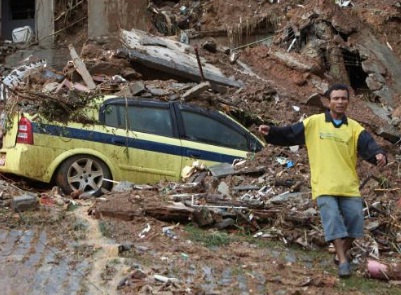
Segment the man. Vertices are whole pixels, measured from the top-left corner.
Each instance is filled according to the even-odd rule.
[[[349,90],[347,86],[342,84],[336,84],[329,88],[325,94],[329,99],[329,109],[324,113],[310,116],[302,122],[283,127],[277,127],[265,125],[259,125],[259,132],[263,134],[268,143],[285,146],[306,144],[311,172],[312,199],[316,199],[320,212],[326,242],[333,242],[338,263],[338,275],[342,278],[351,276],[350,266],[347,258],[347,252],[351,247],[355,238],[362,237],[364,227],[363,204],[359,189],[359,180],[356,170],[357,155],[373,164],[382,167],[386,165],[387,159],[384,152],[377,144],[369,133],[356,121],[347,117],[345,113],[349,104]]]

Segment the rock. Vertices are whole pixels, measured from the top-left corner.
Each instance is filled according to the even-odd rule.
[[[381,75],[377,74],[376,75],[372,73],[373,74],[369,74],[369,75],[366,79],[366,83],[369,88],[370,89],[374,91],[376,90],[380,90],[383,86],[384,85],[384,81],[380,81],[380,80],[384,80]],[[378,79],[379,77],[379,76],[383,79]]]
[[[14,211],[18,212],[30,210],[34,210],[38,209],[39,205],[39,200],[36,196],[27,194],[22,194],[24,195],[17,196],[13,198],[11,206]]]
[[[57,82],[53,82],[45,84],[43,88],[42,87],[42,92],[45,93],[50,93],[54,92],[58,89],[59,85],[59,83]]]
[[[135,246],[131,243],[124,243],[126,244],[122,244],[118,246],[118,249],[119,253],[126,252],[124,251],[129,251]]]
[[[218,223],[216,224],[216,228],[220,230],[223,229],[227,228],[234,225],[235,223],[234,219],[230,218],[226,218],[224,219]]]
[[[210,225],[214,223],[214,219],[211,213],[208,209],[204,208],[200,210],[195,210],[192,214],[192,220],[197,224],[202,227],[203,226]]]
[[[94,44],[86,44],[82,49],[80,55],[84,58],[91,59],[100,57],[102,55],[103,51],[100,47]]]
[[[230,188],[223,180],[218,186],[217,191],[218,189],[218,192],[224,196],[230,196]]]
[[[304,75],[298,74],[300,75],[294,75],[292,78],[293,81],[296,85],[301,86],[305,84],[306,82],[306,81],[303,76]]]
[[[142,77],[143,76],[134,70],[135,69],[130,68],[126,68],[121,71],[121,76],[126,79],[129,80],[141,79]]]
[[[131,278],[136,279],[143,279],[147,277],[146,273],[143,271],[139,269],[136,269],[136,271],[135,269],[131,275]]]
[[[203,82],[190,89],[183,94],[181,98],[182,100],[187,101],[191,100],[193,98],[198,96],[205,91],[211,88],[211,86],[210,82],[206,81],[207,82]]]
[[[214,39],[210,39],[206,41],[202,44],[202,48],[210,52],[215,53],[217,52],[217,45],[215,40]]]
[[[386,71],[386,69],[379,60],[372,58],[368,59],[367,59],[362,62],[362,68],[367,74],[374,73],[378,73],[382,75],[385,75]]]
[[[129,87],[130,91],[133,96],[137,95],[147,90],[143,82],[137,81],[138,82],[130,83],[129,82]]]
[[[389,105],[392,106],[394,105],[393,92],[387,85],[383,85],[383,87],[378,90],[372,92],[376,95],[381,98],[381,101],[384,102]]]
[[[120,182],[113,187],[112,192],[125,192],[133,190],[133,189],[135,186],[135,184],[127,181],[124,181]]]
[[[158,88],[148,87],[149,92],[153,95],[156,96],[165,96],[169,94],[167,90],[162,89]]]
[[[120,59],[119,58],[118,62],[103,61],[99,60],[92,66],[87,66],[88,70],[92,76],[98,74],[110,76],[119,75],[121,72],[122,67],[124,69],[130,66],[128,62],[124,60]]]

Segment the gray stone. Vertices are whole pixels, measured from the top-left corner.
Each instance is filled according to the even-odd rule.
[[[133,190],[133,189],[135,186],[135,184],[127,181],[122,181],[115,185],[112,190],[114,192],[125,192]]]
[[[169,94],[166,90],[158,88],[148,88],[149,91],[152,95],[157,96],[164,96]]]
[[[145,86],[142,82],[136,81],[138,82],[131,83],[129,84],[129,88],[132,95],[137,95],[145,91]]]
[[[224,219],[218,223],[216,224],[216,228],[220,230],[223,229],[227,228],[233,225],[234,225],[235,222],[234,219],[230,218],[226,218]]]
[[[395,117],[394,116],[391,120],[391,124],[396,127],[398,127],[400,125],[401,119],[401,118]]]
[[[203,82],[188,90],[182,95],[181,99],[185,101],[188,101],[198,96],[202,93],[210,88],[211,88],[211,86],[210,82],[206,81],[207,82]]]
[[[382,75],[386,74],[386,70],[384,66],[377,60],[369,59],[367,59],[362,62],[362,68],[364,71],[364,72],[368,74],[373,73],[378,73]]]
[[[390,125],[391,125],[391,121],[390,119],[391,115],[391,112],[384,108],[380,105],[375,103],[369,102],[365,102],[365,103],[372,111],[375,115],[379,117]]]
[[[381,75],[377,73],[371,73],[366,79],[367,86],[372,90],[378,90],[382,88],[385,83],[385,80],[382,75]]]
[[[12,201],[12,209],[17,212],[18,211],[36,210],[39,206],[39,198],[33,195],[25,194],[23,195],[14,197]]]
[[[210,171],[212,175],[217,177],[229,175],[235,173],[235,170],[233,165],[226,163],[223,163],[219,164],[209,167],[209,171]]]
[[[219,184],[217,189],[219,193],[225,196],[230,196],[230,187],[224,182],[220,182],[220,184]]]
[[[387,126],[385,127],[379,127],[376,131],[377,135],[378,135],[389,141],[393,143],[396,143],[400,141],[401,137],[401,133],[400,133],[398,128],[394,128],[394,126]]]
[[[131,275],[131,278],[136,279],[143,279],[147,277],[147,275],[144,271],[140,269],[136,269],[136,271],[135,269]]]
[[[394,102],[393,97],[394,93],[390,88],[385,85],[380,89],[375,91],[374,90],[374,94],[381,98],[383,100],[388,104],[391,106],[393,106]]]
[[[192,218],[195,223],[202,227],[203,226],[210,225],[214,223],[214,219],[211,213],[208,209],[204,208],[200,210],[195,210],[192,214]]]
[[[296,192],[296,193],[285,192],[281,194],[273,197],[266,202],[266,204],[281,204],[290,201],[297,200],[301,200],[305,197],[305,193],[299,192],[301,193]]]

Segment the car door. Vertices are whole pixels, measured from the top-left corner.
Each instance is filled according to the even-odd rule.
[[[118,167],[120,170],[122,178],[137,183],[154,183],[160,180],[165,180],[178,181],[181,172],[182,152],[181,142],[177,137],[178,133],[176,121],[173,110],[169,104],[164,102],[146,101],[135,99],[126,100],[121,98],[107,101],[103,106],[101,112],[101,120],[110,129],[111,137],[111,141],[115,146],[115,158],[118,158]]]
[[[236,122],[219,113],[184,104],[177,103],[175,106],[179,123],[179,129],[183,150],[183,165],[191,165],[193,161],[198,160],[210,166],[211,165],[224,162],[228,163],[232,163],[234,159],[243,158],[247,157],[250,144],[249,132],[243,127]]]

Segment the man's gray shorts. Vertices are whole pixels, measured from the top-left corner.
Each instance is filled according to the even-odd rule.
[[[362,198],[360,197],[347,197],[339,196],[341,197],[324,195],[317,198],[317,202],[320,212],[321,219],[324,231],[326,243],[336,239],[349,237],[356,238],[363,237],[364,225],[364,220]]]

